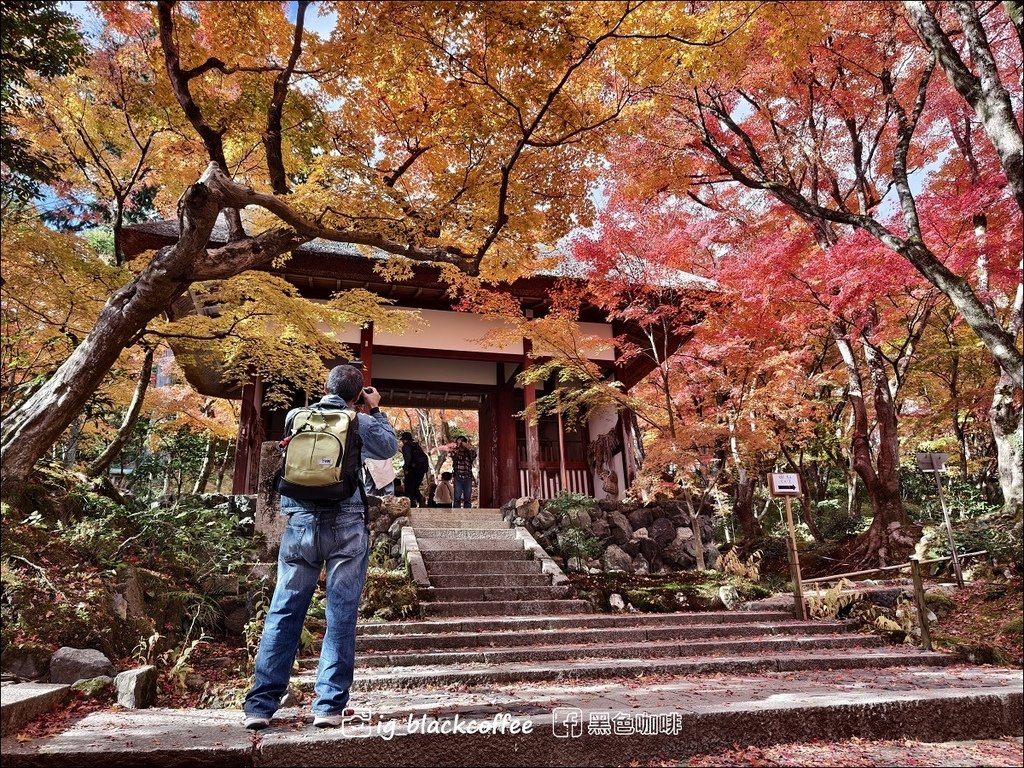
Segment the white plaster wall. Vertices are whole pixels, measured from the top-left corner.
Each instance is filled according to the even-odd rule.
[[[399,356],[374,353],[372,373],[374,379],[392,379],[427,382],[440,382],[484,385],[493,386],[496,382],[496,371],[494,362],[479,362],[464,360]]]
[[[523,351],[521,338],[508,339],[489,338],[487,334],[511,330],[509,325],[500,321],[490,320],[471,313],[424,309],[418,310],[395,308],[396,311],[418,313],[419,318],[411,317],[406,330],[399,333],[374,330],[374,345],[414,347],[433,350],[447,350],[474,351],[520,355]],[[594,323],[580,323],[581,334],[609,341],[607,345],[592,350],[591,360],[614,361],[614,351],[611,345],[612,331],[610,324]],[[360,337],[360,327],[355,325],[349,325],[335,331],[339,341],[350,344],[358,344]]]
[[[522,343],[520,338],[500,340],[484,338],[491,331],[508,331],[511,327],[499,321],[492,321],[471,313],[425,309],[417,311],[421,319],[412,319],[404,333],[374,332],[374,345],[413,346],[426,349],[472,351],[511,354],[522,354]]]
[[[603,344],[598,348],[592,350],[588,359],[606,361],[614,361],[614,348],[611,341],[613,337],[611,325],[600,323],[583,322],[579,324],[582,335],[596,337],[603,340],[607,340],[607,344]]]

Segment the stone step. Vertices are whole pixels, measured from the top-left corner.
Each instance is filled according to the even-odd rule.
[[[718,638],[732,638],[798,635],[802,636],[843,634],[850,631],[851,625],[841,622],[790,621],[784,622],[701,624],[684,624],[590,627],[530,628],[509,631],[479,630],[428,633],[360,634],[357,638],[357,651],[362,652],[394,652],[419,650],[466,649],[485,647],[514,647],[532,645],[548,645],[556,643],[575,644],[641,643],[662,641],[707,640]]]
[[[480,573],[438,574],[429,568],[428,572],[431,586],[435,588],[469,588],[547,586],[551,586],[551,579],[550,575],[538,572],[530,573]]]
[[[428,508],[414,508],[410,510],[409,517],[414,520],[422,518],[436,518],[440,519],[451,518],[457,518],[472,520],[504,521],[505,518],[501,511],[491,509],[426,507]]]
[[[565,598],[568,594],[568,587],[542,586],[521,586],[501,585],[503,586],[431,588],[423,588],[419,590],[420,600],[438,603],[455,603],[489,601],[509,602],[518,600],[525,601],[556,599]]]
[[[91,712],[75,719],[60,733],[19,742],[12,737],[3,741],[4,768],[130,765],[284,766],[337,764],[342,754],[347,765],[400,766],[578,766],[686,764],[691,756],[720,754],[736,747],[806,742],[809,738],[858,739],[858,755],[880,755],[862,764],[891,765],[884,752],[872,753],[870,740],[957,741],[1022,735],[1022,670],[987,667],[958,667],[955,677],[931,666],[843,671],[843,675],[795,675],[789,672],[621,681],[610,680],[598,686],[566,680],[557,686],[518,684],[505,690],[456,687],[446,690],[383,689],[357,693],[351,705],[380,721],[376,728],[313,729],[308,708],[283,708],[257,740],[241,726],[243,714],[239,709],[152,709]]]
[[[839,651],[879,647],[885,643],[879,636],[861,636],[848,634],[786,637],[752,637],[728,640],[692,640],[682,643],[675,640],[639,643],[581,644],[565,642],[554,645],[533,645],[510,648],[491,648],[475,650],[365,653],[356,659],[359,668],[391,667],[412,667],[438,665],[480,664],[507,665],[522,663],[565,661],[571,663],[580,659],[651,659],[751,655],[769,655],[789,651],[822,651],[828,649]],[[316,668],[318,658],[306,658],[299,663],[302,668]]]
[[[71,694],[71,686],[62,684],[30,683],[13,683],[0,687],[0,736],[15,732],[23,725],[62,704]]]
[[[545,600],[507,601],[492,600],[463,602],[434,602],[422,603],[421,607],[425,616],[437,618],[448,617],[541,615],[560,614],[579,614],[592,610],[591,604],[584,600],[549,599]]]
[[[418,547],[422,554],[437,552],[449,552],[453,553],[472,552],[486,553],[490,557],[496,557],[493,553],[512,552],[524,552],[522,541],[514,538],[514,532],[510,530],[509,533],[513,533],[513,537],[507,538],[467,538],[421,537],[418,531],[416,536]],[[431,529],[436,532],[441,529]]]
[[[461,560],[448,560],[428,559],[427,564],[427,569],[432,581],[435,575],[442,577],[474,576],[485,575],[533,575],[540,574],[542,570],[542,563],[537,560],[528,559],[510,560],[499,560],[477,558]]]
[[[757,674],[767,672],[817,672],[836,669],[879,669],[909,665],[939,667],[954,663],[953,657],[934,652],[909,652],[886,646],[882,648],[833,649],[822,651],[781,651],[753,656],[736,655],[713,658],[626,658],[501,664],[485,664],[391,667],[357,670],[353,689],[366,690],[381,688],[412,688],[443,685],[489,685],[522,682],[632,678],[648,678],[657,675]],[[315,672],[292,677],[293,684],[304,690],[311,690],[315,680]]]
[[[480,542],[503,541],[507,540],[516,541],[517,533],[514,529],[508,528],[472,529],[446,528],[433,528],[421,527],[414,525],[413,527],[418,541],[429,540],[447,540],[451,543],[461,543],[465,541],[475,543]]]
[[[418,516],[411,520],[411,524],[418,533],[420,528],[429,529],[461,529],[486,531],[491,530],[509,530],[509,525],[500,520],[468,520],[459,518],[445,519],[436,517],[424,518]]]
[[[472,561],[476,560],[495,561],[525,560],[533,559],[532,553],[526,551],[520,541],[488,541],[482,546],[462,547],[453,550],[451,540],[433,540],[428,546],[424,546],[426,542],[421,539],[417,539],[421,554],[426,563],[437,561]]]
[[[497,618],[474,618],[446,619],[442,621],[412,621],[360,623],[357,627],[357,635],[379,635],[500,632],[517,633],[527,630],[585,630],[602,628],[679,627],[698,627],[737,624],[793,622],[792,612],[784,611],[731,611],[645,614],[639,613],[605,614],[593,613],[588,610],[574,615],[554,615],[512,616]],[[840,622],[822,622],[822,626],[847,626]]]

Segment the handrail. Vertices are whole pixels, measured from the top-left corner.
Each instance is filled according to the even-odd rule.
[[[907,563],[839,574],[802,580],[804,584],[815,583],[824,583],[850,577],[894,570],[898,570],[911,567],[908,561]],[[942,562],[952,560],[952,556],[918,561],[920,565]],[[957,555],[961,558],[965,558],[980,555],[988,554],[988,550],[981,550],[973,552]]]

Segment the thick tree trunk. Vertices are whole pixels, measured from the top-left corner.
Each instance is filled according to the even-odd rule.
[[[1020,396],[1009,376],[1003,370],[997,383],[989,413],[991,427],[997,450],[999,482],[1003,497],[1003,506],[1020,518],[1024,507],[1024,437],[1024,421]]]
[[[147,346],[136,389],[131,402],[116,436],[100,456],[89,466],[86,474],[90,477],[96,477],[107,472],[111,464],[130,439],[138,420],[149,384],[152,371],[155,348]]]
[[[753,506],[756,483],[756,477],[741,467],[739,471],[739,477],[735,487],[736,496],[734,509],[741,526],[743,542],[748,545],[758,539],[758,529],[755,518]]]
[[[863,344],[871,380],[877,432],[877,456],[873,455],[870,436],[870,423],[862,389],[862,383],[850,343],[845,337],[837,337],[837,342],[847,368],[849,383],[849,401],[854,418],[851,444],[852,466],[863,483],[872,507],[872,524],[858,553],[864,563],[871,565],[884,565],[898,558],[913,544],[901,530],[907,523],[901,497],[898,471],[899,448],[896,411],[882,359],[868,343]]]
[[[192,185],[183,196],[181,208],[187,213],[182,218],[182,235],[179,243],[162,251],[134,279],[114,293],[101,312],[93,329],[85,340],[37,392],[4,420],[2,430],[2,476],[5,497],[21,487],[38,458],[55,442],[71,420],[78,414],[123,350],[132,343],[136,335],[180,293],[187,283],[183,281],[197,251],[205,247],[217,216],[219,206],[202,183]]]
[[[251,238],[209,251],[205,250],[220,207],[240,189],[212,162],[197,183],[188,187],[179,202],[180,237],[176,244],[160,251],[136,277],[114,293],[101,312],[91,333],[40,389],[4,419],[0,431],[1,475],[4,499],[18,497],[34,465],[81,410],[125,347],[133,344],[149,322],[193,281],[226,278],[264,264],[308,239],[289,229],[272,229]]]

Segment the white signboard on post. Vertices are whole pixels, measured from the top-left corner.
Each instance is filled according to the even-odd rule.
[[[775,496],[799,496],[802,494],[799,474],[794,473],[771,473],[769,476],[770,493]]]
[[[916,462],[920,470],[925,473],[932,472],[941,472],[945,470],[945,463],[949,457],[949,453],[916,453]]]

